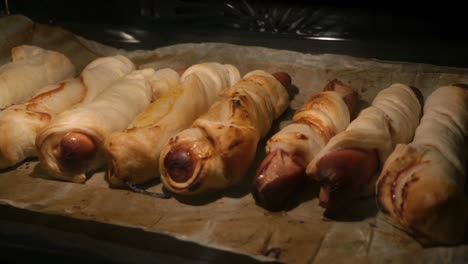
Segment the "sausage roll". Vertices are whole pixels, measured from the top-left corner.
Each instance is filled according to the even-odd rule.
[[[282,72],[272,75],[266,72],[257,70],[249,73],[234,86],[225,91],[224,98],[214,104],[207,113],[203,115],[194,122],[192,127],[181,132],[172,137],[162,151],[160,159],[160,171],[163,183],[172,192],[185,195],[196,194],[222,189],[239,182],[244,176],[255,156],[258,141],[270,130],[273,120],[277,118],[286,110],[289,100],[287,88],[291,81],[290,76]]]
[[[12,48],[12,62],[4,65],[0,67],[0,109],[3,109],[13,104],[25,101],[33,96],[37,90],[49,84],[55,84],[65,79],[73,77],[75,73],[75,68],[68,58],[62,54],[58,52],[43,49],[38,47],[24,45]]]
[[[58,84],[47,86],[31,99],[23,103],[12,106],[0,113],[0,160],[0,170],[14,165],[28,157],[37,156],[35,142],[38,133],[43,128],[59,113],[83,101],[87,101],[91,100],[100,92],[117,80],[134,69],[133,63],[123,56],[115,56],[96,59],[84,69],[79,78],[75,79],[69,79]]]
[[[273,210],[281,208],[286,200],[306,178],[305,169],[307,165],[335,134],[343,131],[350,124],[350,117],[353,111],[357,96],[354,91],[337,80],[333,80],[325,87],[323,92],[310,98],[306,105],[295,114],[291,123],[276,134],[267,142],[266,150],[267,156],[263,161],[257,171],[253,186],[253,193],[258,203],[267,208]]]
[[[181,83],[165,96],[154,102],[136,118],[125,132],[113,132],[106,141],[105,148],[110,160],[108,178],[111,184],[122,185],[126,182],[133,184],[142,184],[160,176],[158,164],[161,149],[170,137],[188,127],[217,100],[222,90],[235,84],[240,78],[240,73],[234,66],[215,63],[205,63],[192,66],[185,70],[181,78]]]
[[[354,121],[350,123],[346,130],[333,137],[328,143],[315,157],[307,167],[306,173],[321,184],[321,188],[319,198],[321,206],[326,207],[328,214],[353,197],[373,193],[377,173],[397,143],[407,143],[412,139],[415,129],[419,122],[421,107],[418,90],[402,84],[394,84],[379,92],[373,101],[371,106],[363,110]]]
[[[438,88],[427,98],[424,108],[424,114],[420,124],[417,129],[412,144],[399,144],[387,160],[376,185],[377,199],[380,209],[402,228],[413,235],[421,242],[427,244],[451,244],[463,241],[466,229],[467,211],[467,203],[464,193],[464,187],[467,170],[468,146],[468,90],[466,85],[454,85]]]
[[[150,80],[154,77],[154,69],[145,69],[143,70],[135,71],[118,80],[100,94],[92,101],[61,113],[38,135],[36,142],[40,161],[52,177],[75,182],[83,182],[87,179],[85,174],[95,170],[105,164],[105,156],[103,152],[104,139],[112,132],[125,130],[133,119],[150,104],[153,94]]]

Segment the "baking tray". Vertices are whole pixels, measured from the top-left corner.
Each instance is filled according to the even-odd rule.
[[[103,259],[114,262],[133,262],[123,256],[132,252],[141,263],[163,259],[167,261],[248,263],[254,262],[319,263],[379,262],[432,263],[450,262],[459,263],[468,262],[468,247],[465,243],[459,246],[424,248],[409,236],[385,221],[378,211],[373,197],[359,199],[348,209],[343,218],[336,220],[325,219],[317,200],[318,187],[312,183],[304,186],[288,203],[287,210],[280,212],[270,212],[256,205],[249,191],[249,185],[256,167],[263,156],[264,140],[259,145],[257,159],[243,182],[239,185],[204,199],[177,199],[161,200],[124,190],[109,188],[102,171],[94,174],[84,185],[54,180],[47,177],[35,160],[29,160],[0,173],[0,210],[2,217],[2,233],[11,238],[18,233],[45,241],[53,248],[86,258]],[[409,63],[370,60],[330,54],[309,54],[251,46],[244,46],[221,43],[187,43],[155,49],[128,52],[90,41],[59,28],[34,23],[25,17],[13,16],[0,19],[0,25],[11,25],[5,34],[9,37],[0,45],[3,62],[10,46],[27,43],[61,51],[70,57],[79,69],[96,57],[120,53],[126,55],[142,68],[151,67],[156,69],[165,67],[180,68],[201,62],[215,61],[237,65],[243,74],[254,69],[262,69],[270,72],[287,71],[292,77],[296,93],[287,112],[275,123],[270,133],[276,132],[311,95],[318,93],[327,81],[337,78],[359,91],[362,106],[371,100],[377,92],[395,82],[401,82],[420,88],[425,96],[439,86],[454,83],[468,83],[468,69]],[[152,191],[161,191],[161,184],[155,182],[145,187]],[[115,253],[112,258],[107,251],[112,248]]]

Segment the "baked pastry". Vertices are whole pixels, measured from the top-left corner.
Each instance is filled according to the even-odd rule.
[[[452,244],[462,242],[466,231],[467,215],[467,203],[464,193],[464,186],[466,179],[468,151],[468,90],[466,85],[452,85],[438,88],[427,98],[424,108],[424,114],[419,125],[416,130],[414,140],[409,144],[399,144],[387,160],[376,185],[377,201],[382,212],[387,215],[398,225],[424,244]]]
[[[75,68],[68,58],[62,54],[58,52],[47,50],[34,46],[22,45],[12,49],[12,62],[4,65],[0,67],[0,109],[3,109],[13,104],[25,101],[30,98],[41,88],[49,84],[55,84],[65,79],[73,77],[75,73]]]
[[[374,194],[374,184],[377,178],[377,174],[382,165],[398,143],[406,143],[411,141],[417,124],[418,126],[421,109],[421,104],[417,94],[417,90],[402,84],[395,84],[379,92],[373,101],[371,106],[361,111],[357,118],[350,123],[346,130],[333,137],[322,150],[318,153],[307,167],[306,172],[312,179],[317,181],[321,184],[321,188],[319,197],[320,205],[327,209],[326,213],[330,213],[335,209],[339,208],[352,198],[358,196]]]
[[[88,65],[82,72],[79,78],[67,80],[57,84],[47,86],[42,89],[31,99],[23,103],[17,104],[9,107],[0,113],[0,155],[0,170],[14,165],[29,157],[37,156],[35,142],[38,133],[59,113],[81,102],[91,100],[111,84],[134,69],[134,65],[127,58],[120,56],[101,58],[97,59]]]
[[[237,183],[244,177],[256,154],[257,143],[270,130],[273,120],[279,117],[287,108],[289,101],[287,88],[291,81],[290,76],[282,72],[272,75],[266,72],[258,70],[249,73],[234,86],[226,90],[223,98],[217,102],[203,115],[194,122],[191,128],[185,130],[173,136],[162,150],[159,163],[162,180],[166,188],[175,193],[185,195],[198,194],[223,189]]]
[[[271,210],[281,209],[286,201],[306,178],[305,170],[307,165],[335,134],[343,131],[349,124],[357,97],[356,93],[350,88],[337,80],[333,80],[326,85],[322,93],[312,96],[309,100],[293,117],[292,122],[281,130],[268,140],[266,148],[267,155],[259,167],[253,183],[253,194],[259,204]]]
[[[151,82],[155,74],[154,69],[146,69],[133,72],[120,79],[101,93],[92,101],[61,113],[38,135],[36,142],[41,163],[52,177],[75,182],[84,182],[87,178],[85,173],[94,171],[105,164],[105,156],[103,150],[103,145],[106,137],[112,132],[125,130],[133,119],[150,104],[153,94]]]
[[[159,156],[162,148],[167,142],[170,137],[188,127],[218,99],[220,94],[224,89],[233,85],[240,79],[240,73],[234,66],[215,63],[204,63],[194,65],[185,70],[180,83],[169,93],[154,102],[134,119],[132,123],[125,132],[113,132],[106,141],[105,148],[109,158],[108,179],[112,185],[141,184],[159,177]]]

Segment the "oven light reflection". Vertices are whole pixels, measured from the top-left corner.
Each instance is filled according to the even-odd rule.
[[[333,37],[305,37],[306,39],[317,40],[336,41],[345,41],[348,39]]]
[[[131,35],[125,32],[121,31],[117,33],[119,34],[118,35],[122,38],[124,42],[131,43],[140,43],[140,40],[137,39]]]

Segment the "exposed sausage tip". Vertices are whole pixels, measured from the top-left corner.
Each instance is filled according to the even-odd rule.
[[[292,82],[292,80],[289,74],[285,72],[278,72],[271,74],[287,89],[289,88]]]
[[[166,169],[167,176],[175,182],[180,183],[187,182],[192,176],[194,172],[196,163],[195,159],[193,156],[192,152],[184,148],[175,148],[170,150],[164,159],[164,166]]]
[[[97,147],[95,143],[91,137],[83,133],[77,132],[68,132],[62,139],[59,144],[60,150],[60,159],[63,161],[79,161],[88,160],[92,158],[96,152]]]
[[[297,188],[300,183],[306,179],[305,170],[305,166],[300,162],[294,159],[294,157],[282,150],[279,149],[272,152],[264,159],[257,172],[253,185],[253,196],[260,205],[270,210],[277,210],[282,209],[287,200]]]
[[[357,92],[355,91],[350,87],[346,85],[340,81],[336,79],[335,79],[331,81],[324,87],[323,91],[334,91],[338,93],[343,99],[348,107],[350,113],[353,113],[356,105],[356,103],[358,96]]]
[[[186,68],[181,68],[175,71],[180,75],[178,76],[182,76],[184,73],[188,68],[189,67],[184,67]]]
[[[377,153],[371,150],[351,149],[344,149],[329,153],[320,159],[317,163],[317,173],[311,177],[320,182],[322,186],[319,197],[321,206],[329,209],[333,209],[339,207],[345,202],[360,192],[364,186],[368,183],[378,170],[379,166],[379,161]]]

